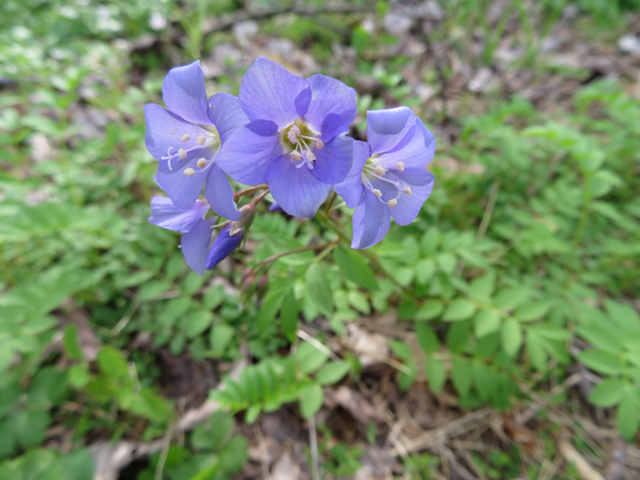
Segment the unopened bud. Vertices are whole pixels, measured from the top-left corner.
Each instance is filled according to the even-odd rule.
[[[258,281],[257,283],[257,287],[256,291],[258,300],[262,300],[264,297],[267,291],[268,287],[269,279],[267,275],[262,275]]]
[[[254,275],[249,275],[241,284],[240,289],[239,302],[242,308],[248,304],[256,290],[256,279]]]
[[[242,285],[250,275],[251,276],[254,272],[255,271],[251,268],[248,268],[247,270],[246,268],[242,275],[240,284],[241,283]]]
[[[230,235],[235,235],[241,231],[245,233],[248,231],[254,219],[255,215],[255,205],[250,203],[240,208],[241,215],[240,219],[231,223]]]

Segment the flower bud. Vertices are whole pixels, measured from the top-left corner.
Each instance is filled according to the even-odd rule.
[[[246,268],[242,275],[240,283],[243,284],[248,277],[252,275],[253,275],[254,271],[252,268],[248,268],[247,270]]]
[[[254,275],[250,275],[243,279],[240,286],[239,303],[242,309],[251,301],[251,298],[256,291],[257,285],[256,279]]]
[[[231,228],[230,235],[235,235],[242,232],[243,236],[249,229],[254,219],[255,215],[255,205],[251,203],[246,205],[245,205],[240,208],[241,215],[240,219],[231,223]]]
[[[238,247],[242,241],[244,235],[242,229],[235,235],[231,233],[231,226],[228,224],[223,227],[218,235],[215,239],[212,245],[206,260],[205,269],[209,270],[213,268]]]
[[[260,277],[260,278],[257,283],[257,296],[259,301],[263,299],[267,291],[268,287],[269,280],[268,276],[265,274]]]

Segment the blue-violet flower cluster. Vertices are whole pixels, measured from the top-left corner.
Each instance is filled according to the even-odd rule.
[[[400,225],[407,225],[414,220],[433,188],[434,176],[425,169],[435,153],[435,138],[408,107],[367,112],[367,142],[356,141],[346,135],[357,114],[355,91],[336,79],[321,75],[314,75],[306,79],[294,75],[278,64],[260,57],[243,76],[238,97],[218,92],[207,99],[203,72],[198,62],[171,69],[164,81],[162,92],[166,108],[153,104],[145,106],[147,148],[158,162],[156,181],[168,197],[153,197],[149,222],[182,233],[181,247],[188,265],[199,274],[214,267],[240,245],[253,219],[256,204],[264,197],[265,193],[239,209],[234,194],[229,177],[238,183],[256,187],[247,191],[267,189],[275,201],[270,209],[299,217],[313,217],[333,188],[354,211],[352,248],[367,248],[379,242],[389,230],[391,217]],[[209,209],[227,220],[217,224],[215,215],[207,218]],[[199,199],[204,188],[204,200]]]

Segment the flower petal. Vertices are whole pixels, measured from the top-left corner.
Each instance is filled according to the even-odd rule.
[[[234,201],[234,197],[232,188],[225,172],[215,164],[209,168],[209,172],[207,176],[204,191],[205,197],[214,212],[227,219],[234,221],[239,219],[241,214]]]
[[[389,151],[401,142],[410,129],[415,125],[415,116],[412,110],[407,107],[400,107],[390,109],[370,111],[367,112],[367,140],[371,148],[373,154],[377,154]]]
[[[307,81],[289,72],[283,67],[276,63],[261,57],[257,59],[244,75],[241,85],[239,96],[240,106],[251,120],[273,120],[280,129],[292,123],[298,116],[296,105],[296,99],[301,92],[308,88]]]
[[[282,154],[282,147],[279,140],[275,123],[269,121],[259,120],[250,123],[234,132],[224,144],[216,158],[216,164],[238,182],[247,185],[254,185],[266,182],[266,170],[273,160]]]
[[[316,157],[311,174],[317,179],[325,183],[333,185],[341,182],[345,179],[351,168],[353,161],[353,147],[354,141],[352,138],[341,135],[325,145],[322,149],[315,148],[314,152]]]
[[[322,123],[320,137],[324,143],[328,143],[338,135],[349,131],[349,127],[352,122],[348,118],[338,114],[333,113],[329,113],[324,119]]]
[[[284,210],[279,206],[277,202],[273,202],[269,207],[268,211],[269,210],[271,212],[284,212]]]
[[[370,147],[366,142],[358,141],[354,141],[353,158],[353,163],[350,172],[343,182],[334,186],[334,190],[341,196],[349,208],[354,208],[361,203],[363,196],[363,187],[361,178],[362,170],[366,162],[370,155]]]
[[[226,93],[221,92],[211,96],[208,102],[208,115],[211,122],[216,128],[220,137],[221,143],[224,143],[234,131],[249,123],[249,120],[240,107],[238,98]]]
[[[429,196],[434,186],[434,177],[432,173],[422,169],[406,169],[402,172],[388,172],[389,177],[397,177],[402,181],[410,185],[411,191],[410,195],[403,192],[397,200],[397,205],[389,210],[395,222],[400,225],[408,225],[413,221],[421,210],[422,206]]]
[[[209,209],[207,202],[197,201],[193,208],[186,210],[178,209],[173,203],[170,198],[157,196],[151,199],[151,214],[148,220],[149,222],[166,229],[183,233],[189,232],[193,228],[203,219]]]
[[[435,137],[424,125],[420,119],[416,119],[416,129],[414,134],[409,141],[389,151],[380,155],[378,162],[383,166],[388,169],[396,170],[398,162],[402,162],[405,168],[413,168],[424,169],[430,162],[434,155],[436,147]]]
[[[158,184],[169,196],[177,208],[182,209],[189,209],[193,207],[201,191],[206,179],[207,170],[200,169],[197,165],[198,155],[192,155],[176,164],[174,159],[172,170],[168,169],[168,162],[162,161],[158,163],[158,170],[155,178]],[[188,169],[192,169],[195,173],[190,177],[183,172]],[[201,148],[200,152],[211,154],[211,152]]]
[[[240,232],[232,236],[230,234],[231,225],[229,224],[222,228],[219,234],[215,239],[207,257],[205,268],[208,270],[212,269],[238,247],[242,241],[243,237],[243,232]]]
[[[170,70],[164,80],[162,89],[163,93],[163,101],[171,111],[188,121],[199,124],[207,125],[211,124],[207,111],[208,105],[204,82],[204,75],[198,60],[188,65],[176,67]]]
[[[295,105],[298,116],[303,117],[306,113],[309,107],[312,98],[312,94],[311,89],[307,87],[299,93],[295,100]]]
[[[327,197],[333,186],[317,180],[312,174],[310,170],[305,166],[297,168],[295,163],[291,161],[288,155],[282,155],[272,163],[267,172],[267,181],[274,199],[286,213],[299,217],[313,217],[317,210]]]
[[[190,268],[201,275],[204,275],[205,266],[211,240],[212,226],[215,225],[216,218],[214,217],[199,222],[191,231],[182,235],[181,242],[181,248],[186,261]]]
[[[354,212],[352,221],[353,229],[353,238],[351,247],[358,249],[367,248],[374,245],[384,238],[390,227],[390,217],[388,207],[384,204],[368,190],[365,189],[364,196],[364,201],[358,206]]]
[[[200,136],[206,136],[209,132],[197,125],[186,122],[177,115],[156,104],[147,104],[144,108],[145,113],[146,133],[145,140],[147,148],[153,157],[159,160],[168,155],[168,151],[171,147],[173,154],[177,153],[180,148],[187,150],[197,145],[197,138]],[[188,137],[188,140],[183,141],[183,139]]]
[[[347,132],[349,126],[354,120],[357,114],[356,97],[356,93],[354,89],[333,78],[318,74],[308,78],[307,81],[312,91],[312,99],[305,117],[316,130],[322,133],[324,139],[325,134],[323,124],[325,117],[329,114],[336,114],[343,117],[343,121],[346,125],[346,129],[340,131],[335,134]],[[330,137],[324,141],[332,140]]]

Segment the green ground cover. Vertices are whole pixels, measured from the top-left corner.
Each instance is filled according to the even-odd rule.
[[[110,443],[136,442],[148,453],[131,454],[118,478],[189,480],[266,477],[264,469],[277,472],[285,450],[303,478],[353,478],[378,451],[387,476],[360,478],[586,478],[561,447],[569,445],[596,471],[605,472],[621,442],[628,453],[619,478],[638,478],[634,457],[640,420],[640,195],[640,109],[637,63],[616,51],[615,42],[637,22],[637,2],[578,1],[569,17],[565,1],[515,2],[456,1],[413,18],[406,30],[393,21],[396,4],[308,2],[295,15],[278,12],[251,20],[245,9],[280,9],[283,2],[124,1],[75,3],[7,0],[0,11],[0,478],[85,480],[93,477],[98,452]],[[269,55],[301,74],[328,73],[357,88],[359,115],[351,134],[364,140],[367,110],[409,104],[435,134],[439,146],[430,168],[437,185],[416,221],[405,228],[394,225],[383,243],[360,252],[337,240],[350,233],[352,212],[337,201],[319,218],[306,221],[268,212],[263,204],[244,249],[214,271],[201,276],[188,269],[178,248],[179,237],[147,222],[156,164],[144,147],[144,103],[160,103],[161,82],[168,69],[202,57],[209,90],[237,94],[241,76],[257,55]],[[450,438],[440,447],[420,441],[420,435],[476,414],[479,423],[464,433],[469,452]],[[602,50],[609,63],[558,62],[545,41],[568,34],[563,52],[578,58],[581,44]],[[207,399],[216,411],[191,425],[184,419]],[[288,422],[286,440],[275,440],[264,419]],[[491,80],[470,92],[469,79],[488,66]],[[379,415],[355,412],[343,392],[359,405],[376,405]],[[325,242],[328,247],[270,259],[273,255]],[[242,273],[254,268],[254,284]],[[383,344],[371,344],[374,332]]]

